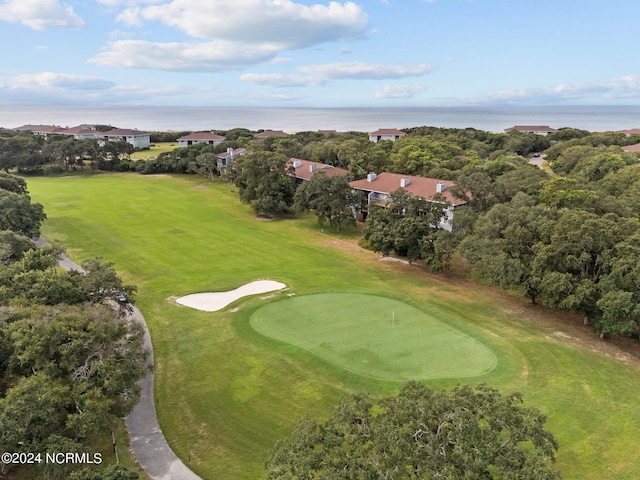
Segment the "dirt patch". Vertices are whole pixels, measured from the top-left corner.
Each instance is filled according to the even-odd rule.
[[[409,266],[413,265],[408,261],[403,259],[402,259],[394,257],[383,256],[378,260],[383,261],[400,263]]]
[[[369,254],[373,256],[378,255],[373,252],[369,250],[364,249],[358,245],[357,240],[353,239],[328,238],[326,239],[322,239],[318,244],[324,247],[330,247],[343,252],[350,253],[364,253]]]

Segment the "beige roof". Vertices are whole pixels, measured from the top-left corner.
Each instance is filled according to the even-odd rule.
[[[325,164],[296,158],[292,158],[288,161],[287,166],[294,167],[294,177],[305,180],[310,180],[315,173],[324,172],[330,177],[338,175],[349,175],[348,171],[344,169]],[[295,167],[293,166],[299,163],[299,166]]]
[[[66,129],[63,133],[65,133],[71,135],[85,134],[92,133],[97,134],[101,133],[94,129],[87,128],[87,126],[85,125],[82,125],[74,127]]]
[[[390,128],[382,129],[382,128],[372,132],[369,132],[369,135],[391,135],[404,136],[407,134],[404,132],[396,129]]]
[[[181,137],[176,140],[180,141],[224,141],[225,137],[215,134],[211,132],[195,132],[188,135]]]
[[[32,130],[35,133],[65,133],[67,129],[57,126],[50,126],[44,125],[39,127]]]
[[[96,135],[101,136],[107,137],[114,136],[140,136],[149,135],[149,133],[142,131],[130,129],[121,129],[115,128],[105,132],[96,132]]]
[[[623,151],[628,152],[640,152],[640,143],[637,144],[625,146],[622,147]]]
[[[217,158],[224,159],[233,156],[243,155],[247,153],[247,149],[240,147],[242,148],[239,148],[235,149],[231,152],[228,151],[217,154]]]
[[[373,181],[365,179],[350,182],[352,188],[365,191],[389,194],[400,188],[402,188],[411,195],[419,196],[428,200],[437,194],[437,184],[445,184],[445,189],[442,193],[445,199],[453,205],[456,206],[465,204],[466,202],[453,196],[449,190],[455,183],[451,181],[422,177],[383,172],[376,175]],[[404,180],[406,187],[402,187],[400,182]],[[409,184],[406,184],[407,179]]]

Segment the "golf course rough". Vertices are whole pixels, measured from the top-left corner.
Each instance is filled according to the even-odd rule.
[[[491,372],[497,364],[496,356],[485,346],[473,338],[420,310],[401,301],[385,297],[365,294],[327,293],[288,298],[271,303],[258,309],[250,318],[251,327],[264,336],[302,348],[330,363],[356,374],[372,378],[395,381],[477,377]]]

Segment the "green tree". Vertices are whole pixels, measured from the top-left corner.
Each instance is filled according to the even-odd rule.
[[[38,203],[32,203],[30,197],[25,194],[18,194],[0,188],[0,230],[9,230],[31,238],[39,237],[40,231],[40,227],[42,223],[46,218],[42,205]]]
[[[439,226],[447,204],[444,200],[436,198],[432,201],[428,201],[422,197],[409,195],[404,189],[399,189],[392,193],[385,207],[373,207],[370,211],[366,226],[364,238],[369,242],[374,251],[387,255],[392,251],[398,255],[407,257],[410,262],[420,259],[424,260],[427,265],[434,269],[442,269],[446,264],[453,250],[446,247],[447,243],[445,239],[449,232],[442,232]]]
[[[26,181],[24,179],[17,176],[2,172],[0,172],[0,189],[22,195],[28,194]]]
[[[317,217],[320,225],[327,223],[339,231],[342,225],[355,225],[354,209],[360,206],[361,201],[360,194],[353,190],[350,186],[346,176],[340,175],[330,177],[324,172],[318,172],[308,181],[299,186],[294,197],[294,204],[298,211],[313,211]]]
[[[114,465],[98,470],[91,470],[87,469],[77,472],[72,472],[68,480],[138,480],[139,478],[138,474],[130,471],[125,467],[121,465]]]
[[[113,309],[107,306],[58,306],[52,307],[0,308],[0,344],[2,351],[0,358],[0,379],[7,387],[5,392],[0,392],[0,448],[4,451],[19,451],[44,452],[57,447],[85,449],[83,442],[97,434],[113,427],[115,421],[126,416],[137,402],[140,388],[135,383],[146,373],[148,352],[144,348],[142,327],[138,323],[121,320]]]
[[[0,266],[9,264],[21,260],[26,252],[35,248],[34,242],[28,238],[11,231],[5,230],[0,230]]]
[[[596,305],[602,313],[593,322],[594,329],[603,336],[611,334],[624,335],[637,335],[640,324],[640,232],[633,233],[615,246],[615,254],[612,259],[607,273],[601,280],[598,285],[600,297]]]
[[[203,176],[207,178],[212,181],[218,173],[217,164],[217,157],[215,153],[208,152],[200,154],[196,158],[194,164],[194,169],[198,174]]]
[[[463,239],[460,243],[458,251],[472,267],[474,274],[505,289],[520,291],[535,304],[538,296],[538,286],[533,277],[532,266],[541,237],[539,229],[543,225],[557,218],[556,211],[543,205],[536,205],[534,198],[519,192],[509,203],[495,205],[490,211],[479,217],[474,226],[474,232]]]
[[[495,202],[495,198],[494,193],[495,187],[493,179],[485,172],[474,169],[470,169],[458,175],[455,185],[450,188],[453,195],[467,202],[468,206],[477,211],[487,211]]]
[[[357,394],[342,400],[328,420],[320,424],[311,419],[303,420],[289,439],[278,441],[267,460],[268,480],[302,479],[361,479],[456,478],[474,480],[493,478],[543,480],[557,479],[561,476],[554,468],[554,456],[558,446],[551,433],[544,429],[545,417],[535,408],[524,406],[521,394],[503,395],[485,384],[474,388],[466,386],[456,388],[449,392],[432,390],[417,382],[409,382],[397,396],[374,400],[365,395]]]
[[[498,201],[503,202],[509,202],[519,191],[531,196],[537,196],[542,188],[542,182],[548,179],[549,175],[543,170],[534,165],[526,164],[509,171],[508,171],[497,177],[495,181],[495,194]]]
[[[532,275],[536,280],[540,294],[541,301],[546,305],[569,310],[582,314],[587,318],[598,318],[600,314],[597,304],[599,300],[598,283],[609,270],[611,261],[615,256],[615,247],[624,238],[626,231],[623,220],[613,214],[601,216],[581,210],[563,210],[557,220],[550,221],[540,227],[541,241],[535,248],[536,253],[532,263]]]
[[[234,163],[235,183],[238,188],[241,201],[250,204],[257,214],[278,214],[285,213],[293,205],[294,191],[294,182],[288,174],[287,158],[280,154],[271,152],[259,151],[239,157]]]
[[[592,209],[594,204],[598,199],[598,193],[591,189],[580,188],[577,180],[567,177],[557,176],[541,182],[542,187],[539,194],[540,200],[548,205],[560,208]]]

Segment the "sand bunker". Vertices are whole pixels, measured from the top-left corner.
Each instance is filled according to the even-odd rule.
[[[220,310],[237,300],[243,297],[257,294],[266,293],[283,289],[287,286],[280,282],[269,280],[261,280],[246,284],[234,290],[223,292],[209,292],[192,294],[177,298],[176,302],[181,305],[208,312],[212,312]]]

